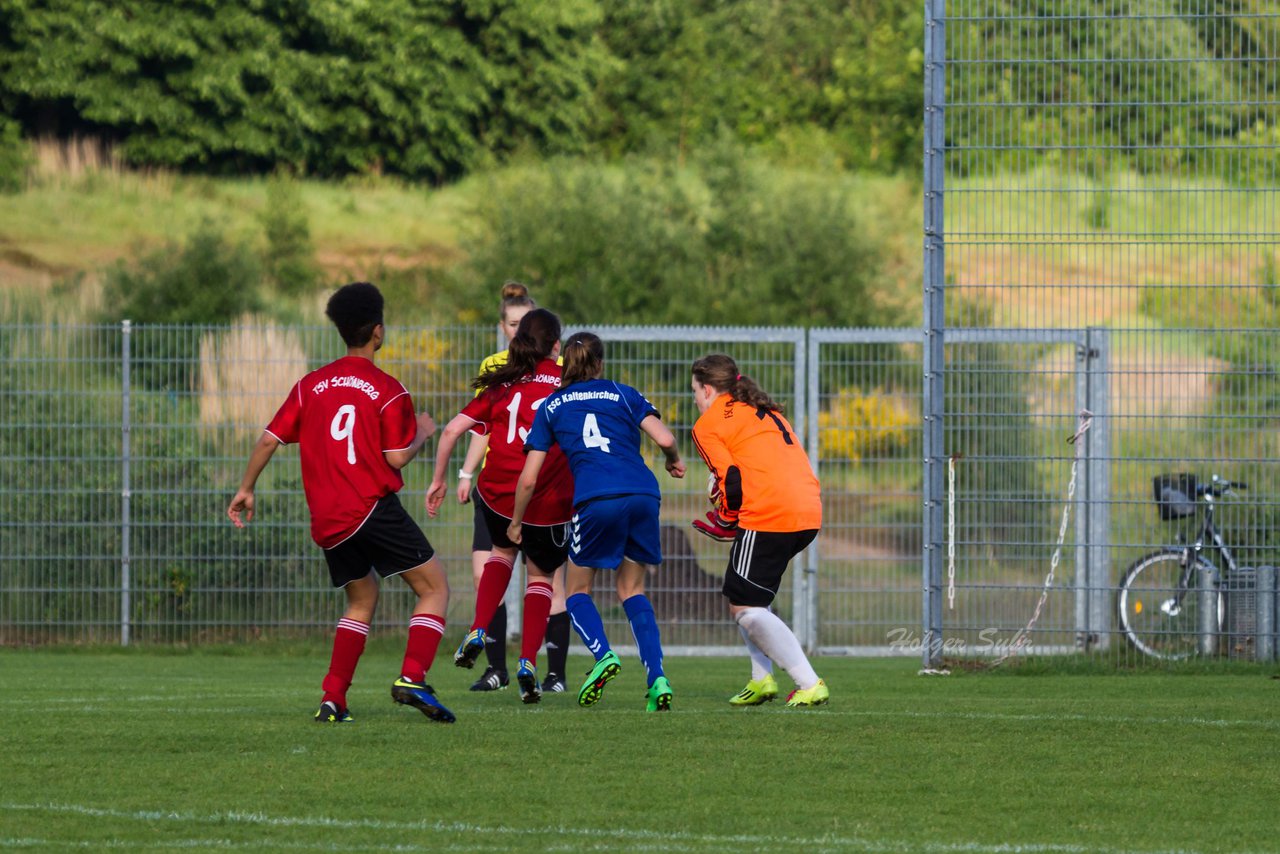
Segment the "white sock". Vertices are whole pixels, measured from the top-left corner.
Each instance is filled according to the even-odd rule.
[[[791,677],[799,689],[806,690],[813,687],[820,680],[811,666],[796,636],[782,620],[766,608],[753,607],[742,611],[736,617],[740,627],[753,643],[766,655],[785,670]]]
[[[751,677],[752,681],[758,681],[772,674],[772,661],[750,638],[744,626],[740,624],[739,630],[751,660]]]

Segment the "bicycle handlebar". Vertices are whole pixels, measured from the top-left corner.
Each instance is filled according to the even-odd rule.
[[[1220,497],[1228,493],[1233,489],[1246,490],[1250,487],[1245,482],[1235,482],[1220,478],[1215,475],[1209,483],[1198,484],[1196,489],[1197,497],[1208,495],[1215,497]]]

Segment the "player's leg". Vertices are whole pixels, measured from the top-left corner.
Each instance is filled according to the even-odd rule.
[[[398,702],[416,708],[433,721],[452,723],[456,717],[436,698],[434,689],[425,681],[443,637],[449,596],[447,576],[438,558],[433,556],[428,562],[400,574],[417,598],[409,627],[409,634],[400,678],[392,684],[392,698]]]
[[[647,708],[651,711],[664,711],[670,708],[672,692],[664,671],[660,632],[652,605],[645,594],[645,584],[651,568],[660,565],[662,558],[660,540],[659,500],[649,496],[631,496],[626,500],[628,525],[625,556],[616,573],[616,589],[636,641],[640,657],[646,669],[648,691]]]
[[[523,616],[520,658],[517,670],[517,679],[520,685],[522,702],[537,703],[541,696],[541,689],[536,680],[536,655],[546,635],[553,598],[553,578],[556,567],[563,565],[567,557],[568,546],[565,525],[550,526],[526,525],[521,546],[528,575],[523,603]]]
[[[825,683],[817,676],[794,633],[778,616],[769,610],[789,561],[812,541],[817,531],[790,533],[759,532],[741,529],[732,547],[723,590],[730,603],[730,612],[749,641],[790,675],[797,687],[789,697],[788,706],[824,704],[829,696]],[[733,705],[757,705],[770,699],[777,692],[771,676],[766,680],[754,681],[730,701]]]
[[[378,583],[374,573],[369,572],[364,578],[353,580],[342,586],[347,599],[347,606],[335,629],[330,664],[322,682],[323,698],[314,719],[318,722],[329,723],[351,722],[352,718],[348,710],[347,693],[353,680],[355,669],[364,650],[378,598]]]
[[[569,562],[566,569],[566,605],[571,624],[595,659],[595,663],[578,693],[579,705],[589,706],[598,702],[607,683],[617,676],[621,668],[619,659],[610,646],[601,617],[591,595],[594,578],[598,567],[616,568],[622,560],[626,536],[618,537],[624,509],[621,499],[600,499],[578,508],[570,524]]]
[[[625,558],[617,572],[617,592],[635,639],[641,660],[645,667],[647,684],[646,707],[648,711],[669,711],[672,698],[672,690],[664,671],[660,632],[652,606],[644,592],[644,583],[651,566]]]
[[[484,650],[487,662],[487,668],[471,686],[471,691],[486,691],[499,690],[507,687],[509,678],[506,656],[507,621],[507,607],[503,601],[497,607],[485,630],[485,643]],[[493,543],[480,501],[473,501],[474,508],[473,523],[472,564],[474,589],[478,591],[485,566],[491,555]]]
[[[416,595],[400,676],[392,683],[391,694],[394,701],[417,708],[431,719],[442,722],[453,722],[454,715],[434,698],[434,692],[424,681],[442,638],[449,599],[449,588],[446,574],[430,543],[393,493],[382,498],[361,528],[360,539],[365,549],[365,566],[372,565],[377,574],[385,578],[400,575]]]
[[[527,704],[540,702],[542,690],[538,683],[536,669],[537,653],[545,637],[552,600],[552,576],[540,568],[530,554],[525,553],[525,563],[528,576],[523,600],[521,646],[517,669],[517,678],[522,702]],[[532,530],[526,526],[526,532]]]
[[[566,605],[565,570],[562,565],[552,576],[552,585],[553,597],[546,632],[547,675],[542,685],[543,692],[563,692],[565,688],[565,676],[567,672],[567,660],[570,643],[570,620]]]
[[[362,528],[340,544],[323,552],[333,587],[343,588],[346,604],[343,615],[335,628],[330,664],[322,683],[323,699],[314,719],[319,722],[348,722],[352,719],[347,707],[347,693],[353,680],[355,670],[363,652],[377,604],[379,587],[377,577],[369,570],[373,560],[368,550],[367,532]]]
[[[476,593],[474,616],[468,633],[460,645],[454,656],[455,665],[468,669],[472,667],[482,651],[486,649],[487,634],[486,629],[506,594],[513,572],[515,559],[519,553],[518,547],[507,538],[506,531],[509,520],[490,508],[477,493],[476,504],[481,511],[490,536],[492,548],[483,569]],[[505,645],[505,636],[494,640]]]
[[[580,566],[570,560],[567,568],[566,585],[568,596],[566,602],[572,625],[595,658],[595,662],[578,692],[578,704],[585,707],[599,702],[606,684],[620,673],[620,661],[611,648],[598,610],[591,596],[592,583],[597,569]]]

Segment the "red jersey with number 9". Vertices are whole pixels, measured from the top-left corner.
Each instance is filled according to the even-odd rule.
[[[487,505],[501,515],[511,519],[514,508],[514,490],[524,464],[524,443],[538,409],[548,395],[559,389],[562,369],[554,360],[546,359],[539,364],[534,372],[513,383],[488,388],[465,406],[461,414],[477,422],[472,432],[490,436],[488,454],[475,486]],[[523,520],[526,524],[546,526],[565,523],[572,517],[573,481],[564,454],[557,445],[549,451],[539,474],[534,493]]]
[[[411,396],[400,382],[363,357],[347,355],[301,378],[265,430],[283,444],[299,443],[303,487],[310,512],[312,538],[321,548],[330,549],[357,532],[380,498],[403,488],[402,474],[387,462],[383,451],[408,449],[416,436],[417,424]]]

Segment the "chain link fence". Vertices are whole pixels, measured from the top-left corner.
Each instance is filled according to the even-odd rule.
[[[1280,10],[1274,4],[1181,0],[1108,4],[1019,0],[931,0],[926,4],[925,333],[925,604],[926,666],[938,666],[951,658],[996,656],[1012,645],[1022,652],[1109,651],[1117,661],[1172,660],[1204,654],[1252,659],[1274,656],[1274,572],[1280,474],[1277,434],[1277,165],[1280,154]],[[966,329],[994,327],[1028,334],[1018,343],[960,343]],[[1069,446],[1081,408],[1093,412],[1093,425],[1083,441]],[[1055,344],[1052,333],[1091,330],[1085,339]],[[1085,396],[1078,392],[1081,363],[1088,363]],[[1076,520],[1058,537],[1064,507]],[[1068,503],[1073,467],[1080,477]]]
[[[1090,653],[1124,664],[1208,656],[1267,661],[1276,655],[1276,538],[1280,514],[1280,289],[1276,192],[1280,154],[1280,8],[1260,2],[1161,0],[1112,4],[1018,0],[925,0],[923,306],[920,326],[895,330],[606,327],[609,373],[646,391],[692,456],[688,364],[707,351],[726,350],[788,409],[824,484],[824,534],[794,566],[778,606],[808,646],[824,652],[916,654],[927,667],[1008,654]],[[297,460],[286,450],[260,481],[260,516],[248,532],[232,531],[223,514],[253,441],[297,376],[341,353],[331,329],[0,326],[0,643],[204,641],[329,630],[340,609],[307,531]],[[667,563],[651,587],[671,650],[738,651],[718,590],[726,548],[689,537],[688,521],[705,510],[697,464],[689,482],[663,482]],[[496,345],[491,328],[394,329],[380,360],[440,422],[460,409],[479,361]],[[469,509],[451,506],[426,528],[453,577],[452,625],[471,614]],[[406,504],[419,508],[430,466],[419,462],[407,470]],[[392,584],[379,621],[399,626],[409,598]],[[618,612],[606,612],[611,631],[624,631]]]

